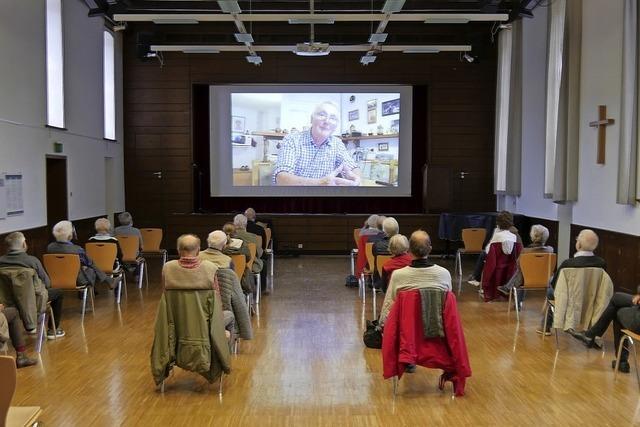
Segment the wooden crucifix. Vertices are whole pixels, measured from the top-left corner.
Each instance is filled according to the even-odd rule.
[[[606,105],[600,105],[598,108],[598,120],[590,122],[589,125],[591,127],[596,127],[598,130],[598,138],[597,161],[598,164],[605,164],[605,154],[606,132],[606,126],[614,124],[614,119],[606,119]]]

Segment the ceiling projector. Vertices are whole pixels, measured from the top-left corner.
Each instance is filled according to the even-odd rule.
[[[303,56],[327,56],[330,52],[328,43],[310,42],[306,42],[304,43],[298,43],[294,52],[296,55]]]

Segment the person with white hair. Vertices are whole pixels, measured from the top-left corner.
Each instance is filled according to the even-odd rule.
[[[256,223],[256,211],[250,207],[245,210],[244,215],[246,216],[247,220],[246,230],[249,232],[261,237],[262,241],[262,249],[266,251],[267,240],[265,228]]]
[[[71,242],[73,235],[73,227],[71,221],[61,221],[53,226],[53,235],[57,241],[48,244],[46,251],[47,253],[58,254],[75,254],[79,255],[81,266],[76,283],[81,286],[93,286],[98,283],[106,283],[112,291],[116,285],[115,280],[107,275],[95,265],[93,261],[86,254],[83,248]]]
[[[382,267],[382,283],[381,290],[386,293],[392,273],[396,270],[403,268],[411,264],[413,257],[408,253],[409,249],[409,242],[406,236],[401,234],[397,234],[389,239],[389,251],[393,257]]]
[[[116,259],[113,267],[114,271],[120,269],[120,261],[122,258],[122,251],[118,239],[114,237],[110,234],[111,229],[111,225],[110,221],[106,218],[99,218],[95,221],[94,225],[96,232],[96,234],[88,239],[88,242],[101,243],[112,243],[116,245],[117,251],[116,255]]]
[[[208,235],[207,240],[207,244],[208,246],[206,250],[199,252],[198,258],[209,261],[215,264],[220,268],[233,268],[233,264],[231,258],[223,253],[222,251],[228,240],[227,234],[221,230],[215,230]]]
[[[382,230],[384,234],[380,240],[375,241],[373,248],[373,254],[377,256],[378,255],[389,255],[389,245],[391,237],[399,233],[399,225],[396,219],[392,217],[386,217],[382,223]]]
[[[577,235],[575,247],[576,251],[573,258],[564,260],[556,271],[547,290],[547,298],[554,301],[554,292],[559,273],[562,269],[569,268],[580,268],[593,267],[606,269],[606,261],[602,258],[593,254],[598,245],[599,239],[597,235],[593,230],[588,229],[584,229]],[[536,331],[538,334],[551,335],[550,329],[553,324],[553,312],[548,310],[547,324],[547,329],[543,330],[544,320],[544,315],[540,326]]]
[[[377,214],[373,214],[368,217],[360,231],[360,236],[376,236],[380,234],[380,230],[378,228],[378,220],[379,216]]]
[[[133,226],[133,222],[132,215],[128,212],[124,211],[118,215],[118,220],[121,225],[115,228],[114,233],[116,235],[136,236],[139,240],[139,248],[142,252],[143,244],[143,240],[142,235],[139,229]]]
[[[49,318],[49,327],[47,333],[47,337],[51,339],[64,336],[65,333],[61,326],[63,301],[63,290],[51,288],[50,278],[38,258],[32,256],[27,253],[28,246],[23,232],[13,232],[5,237],[5,243],[9,252],[0,258],[0,267],[23,267],[33,269],[47,290],[48,301],[51,305],[56,325],[56,330],[53,329],[53,322]],[[36,325],[28,325],[27,334],[36,334]]]

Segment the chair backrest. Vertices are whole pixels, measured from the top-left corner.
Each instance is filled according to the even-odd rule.
[[[462,238],[464,243],[464,247],[466,252],[481,252],[483,249],[483,244],[486,237],[486,229],[482,228],[466,228],[462,230]]]
[[[76,281],[81,267],[79,255],[77,254],[43,254],[43,260],[44,266],[50,278],[52,288],[71,289],[76,289]]]
[[[266,229],[265,227],[266,243],[265,247],[268,249],[271,241],[272,232],[271,229],[267,227]]]
[[[255,236],[257,237],[256,248],[262,248],[262,236]]]
[[[358,247],[359,240],[360,236],[361,229],[359,228],[354,228],[353,231],[353,235],[356,247]]]
[[[0,389],[0,425],[4,426],[5,424],[11,401],[15,391],[16,385],[16,363],[12,356],[0,356],[0,378],[2,378]]]
[[[250,259],[247,264],[251,270],[253,263],[256,259],[257,247],[256,243],[247,243],[249,249],[250,255]]]
[[[520,268],[522,272],[524,281],[523,282],[524,288],[546,288],[553,273],[555,271],[557,259],[557,254],[553,253],[524,253],[520,255],[519,260]]]
[[[94,263],[99,269],[105,273],[110,274],[113,272],[113,267],[117,254],[117,245],[114,243],[87,242],[85,246],[85,250],[88,257],[92,259]]]
[[[378,255],[376,258],[376,264],[379,276],[382,277],[382,273],[384,265],[392,258],[392,255]]]
[[[365,248],[366,257],[369,268],[370,271],[373,272],[375,267],[375,257],[373,253],[373,247],[374,243],[372,242],[367,242]]]
[[[142,235],[143,252],[160,252],[160,248],[163,235],[163,230],[160,228],[141,228],[140,231]]]
[[[235,254],[231,256],[234,266],[234,270],[239,279],[241,279],[243,275],[246,268],[246,258],[244,254]]]
[[[135,262],[137,258],[139,246],[139,240],[137,236],[129,235],[117,235],[116,237],[118,240],[121,248],[122,254],[122,261],[129,262]]]

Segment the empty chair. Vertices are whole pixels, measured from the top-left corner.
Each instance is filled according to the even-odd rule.
[[[166,249],[161,249],[161,244],[163,236],[163,230],[160,228],[141,228],[140,231],[143,237],[143,241],[142,254],[146,256],[158,256],[162,257],[163,265],[166,263],[168,253]]]
[[[466,228],[461,231],[464,247],[457,250],[456,254],[454,270],[454,274],[457,274],[458,278],[458,296],[461,292],[462,280],[462,262],[461,264],[462,255],[474,254],[479,255],[483,250],[483,244],[486,237],[486,229],[482,228]]]
[[[523,284],[521,288],[514,287],[510,288],[508,309],[510,311],[512,296],[514,299],[514,303],[517,319],[519,322],[519,311],[518,290],[521,289],[526,291],[535,290],[546,291],[551,277],[555,270],[557,259],[557,254],[553,253],[522,253],[518,260],[523,276]]]
[[[117,255],[117,245],[114,243],[106,243],[90,242],[85,244],[85,250],[88,256],[93,260],[95,265],[106,274],[119,280],[116,301],[119,304],[121,300],[121,295],[123,287],[124,286],[125,297],[127,295],[126,280],[124,269],[120,266],[114,271],[114,266]]]
[[[2,379],[0,383],[0,425],[10,427],[32,426],[37,422],[39,417],[42,412],[41,408],[36,406],[32,407],[21,406],[17,407],[10,406],[12,398],[15,392],[17,382],[16,377],[16,368],[15,361],[12,357],[4,356],[0,356],[0,378]]]
[[[82,291],[83,295],[82,312],[82,320],[84,320],[86,305],[87,295],[89,295],[91,300],[92,312],[94,312],[94,294],[93,287],[88,285],[78,286],[76,280],[81,267],[80,262],[79,255],[75,254],[43,254],[43,264],[50,278],[52,288],[58,288],[64,290]]]
[[[139,245],[139,241],[137,236],[129,235],[118,235],[116,237],[119,241],[123,256],[122,262],[126,265],[134,265],[139,269],[138,288],[142,288],[143,275],[146,280],[146,285],[148,289],[148,272],[146,272],[146,260],[142,257],[138,255]]]

